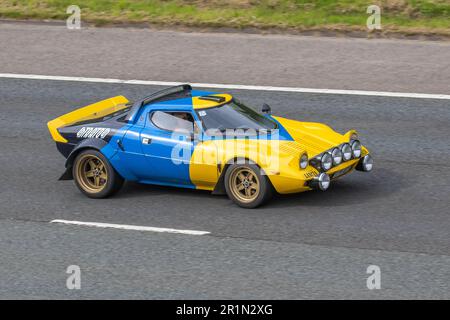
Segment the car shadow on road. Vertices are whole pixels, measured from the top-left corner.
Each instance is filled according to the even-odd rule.
[[[296,206],[305,207],[325,207],[346,206],[360,203],[369,202],[375,199],[381,199],[386,198],[395,193],[399,192],[406,186],[411,186],[413,181],[407,182],[408,178],[400,173],[391,169],[383,168],[379,168],[368,174],[355,172],[339,180],[333,181],[329,189],[324,192],[316,190],[297,194],[278,195],[266,206],[272,208],[279,208]]]
[[[301,207],[311,207],[344,206],[366,202],[376,199],[382,199],[400,191],[406,186],[412,186],[414,181],[407,181],[407,177],[391,169],[383,168],[377,168],[374,172],[367,174],[355,172],[339,180],[333,182],[329,190],[325,192],[319,191],[314,191],[285,195],[276,195],[264,208],[278,208],[298,206]],[[208,200],[218,199],[223,197],[213,196],[210,191],[182,188],[154,185],[141,184],[133,182],[127,182],[122,189],[117,195],[118,198],[126,199],[166,195],[170,195],[176,202],[176,198],[187,198],[201,201]]]

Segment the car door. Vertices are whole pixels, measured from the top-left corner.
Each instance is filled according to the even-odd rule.
[[[189,171],[189,166],[192,153],[194,149],[194,142],[192,137],[194,132],[194,122],[177,117],[177,113],[189,114],[189,112],[183,111],[175,111],[153,110],[148,113],[144,127],[140,133],[140,141],[143,153],[146,159],[147,165],[146,176],[143,182],[167,185],[187,187],[195,188],[191,181]]]

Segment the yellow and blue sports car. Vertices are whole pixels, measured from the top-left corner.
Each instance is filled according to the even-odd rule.
[[[361,144],[354,129],[342,135],[323,124],[298,121],[272,116],[268,105],[264,105],[261,114],[249,108],[231,95],[193,90],[188,84],[162,90],[131,104],[124,96],[114,97],[76,110],[48,122],[48,128],[59,150],[66,158],[66,170],[60,180],[74,180],[81,192],[91,198],[104,198],[119,190],[125,180],[143,183],[209,190],[216,194],[226,194],[238,205],[247,208],[254,208],[266,202],[275,191],[282,194],[301,192],[314,189],[327,190],[331,181],[347,174],[355,169],[366,172],[371,171],[373,162],[368,150]]]

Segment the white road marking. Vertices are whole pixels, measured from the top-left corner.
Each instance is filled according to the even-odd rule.
[[[190,83],[193,87],[210,88],[232,89],[243,90],[266,91],[288,92],[307,93],[331,94],[348,95],[373,96],[390,97],[410,98],[433,99],[439,99],[450,100],[450,95],[444,94],[409,93],[399,92],[374,91],[352,90],[324,89],[311,88],[291,87],[262,86],[252,85],[217,84],[204,83]],[[102,78],[70,77],[68,76],[53,76],[26,74],[20,74],[0,73],[0,78],[21,79],[47,80],[104,83],[123,84],[145,85],[168,86],[173,86],[186,83],[184,82],[151,81],[141,80],[126,80]]]
[[[49,222],[52,223],[57,223],[74,225],[94,227],[105,228],[111,228],[128,230],[141,231],[159,232],[172,233],[194,235],[203,235],[210,234],[210,232],[204,231],[188,230],[184,230],[168,228],[162,228],[142,226],[131,225],[115,224],[106,223],[90,222],[74,221],[57,219]]]

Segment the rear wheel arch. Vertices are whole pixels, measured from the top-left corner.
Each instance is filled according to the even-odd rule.
[[[72,169],[74,161],[80,152],[83,152],[84,150],[91,149],[101,152],[101,149],[109,143],[101,139],[86,139],[77,144],[74,148],[70,153],[66,160],[65,166],[66,170],[62,176],[61,176],[60,180],[72,180],[73,178]]]
[[[250,161],[231,163],[225,172],[223,183],[228,197],[236,204],[244,208],[255,208],[266,203],[272,197],[274,189],[270,180],[264,172],[264,170],[254,162]]]
[[[226,172],[232,164],[240,164],[239,160],[243,161],[243,165],[244,163],[256,165],[263,174],[265,172],[264,171],[258,163],[246,157],[235,157],[228,160],[223,167],[220,173],[220,175],[216,184],[214,188],[213,193],[215,195],[226,195],[225,182],[225,178]],[[275,191],[275,189],[270,179],[269,178],[267,179],[273,191]]]

